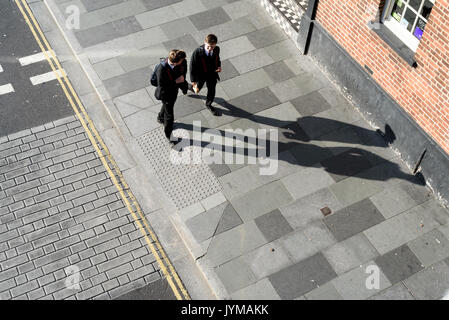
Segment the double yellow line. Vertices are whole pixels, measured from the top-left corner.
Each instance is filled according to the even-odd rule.
[[[141,209],[109,151],[96,129],[79,98],[63,70],[54,52],[51,48],[39,25],[25,0],[15,0],[18,7],[36,40],[57,78],[77,117],[81,123],[87,134],[99,157],[120,194],[125,204],[143,235],[152,253],[156,259],[164,276],[168,282],[174,294],[178,300],[186,299],[191,300],[180,279],[165,253],[156,236],[149,226],[147,221]],[[158,250],[158,252],[153,244],[153,241],[156,246]],[[76,104],[73,102],[72,95],[75,100]],[[48,54],[47,51],[51,53],[51,58]],[[136,210],[140,218],[136,216]],[[63,75],[61,80],[60,72]],[[103,150],[100,150],[99,144]]]

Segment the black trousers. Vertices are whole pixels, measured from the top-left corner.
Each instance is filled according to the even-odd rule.
[[[200,88],[200,91],[206,82],[207,90],[206,105],[210,106],[214,100],[216,92],[216,89],[217,79],[215,74],[214,77],[211,77],[203,80],[203,79],[198,81],[197,86],[199,90]]]
[[[166,137],[170,140],[171,135],[173,130],[174,118],[174,105],[176,101],[176,97],[173,99],[171,99],[167,101],[162,101],[162,106],[160,111],[158,115],[158,119],[164,124],[164,132]]]

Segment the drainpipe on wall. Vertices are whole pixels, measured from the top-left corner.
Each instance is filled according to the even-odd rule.
[[[305,13],[302,18],[297,41],[299,45],[299,49],[301,50],[304,55],[307,55],[308,49],[310,43],[316,12],[319,0],[309,0],[307,9]]]

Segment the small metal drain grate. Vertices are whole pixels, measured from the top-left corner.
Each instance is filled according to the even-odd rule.
[[[181,209],[200,201],[222,190],[221,185],[207,164],[195,164],[192,162],[188,164],[177,164],[172,161],[170,157],[171,152],[175,152],[175,155],[181,155],[171,149],[166,140],[162,127],[158,128],[137,138],[138,143],[156,174],[162,186],[178,208]],[[200,151],[196,147],[190,146],[183,149],[182,153],[191,154],[190,159],[193,159],[193,153]],[[174,135],[179,135],[174,130]]]

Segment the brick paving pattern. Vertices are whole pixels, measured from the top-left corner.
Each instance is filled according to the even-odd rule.
[[[80,123],[75,115],[6,137],[1,137],[0,155],[0,299],[86,299],[95,298],[104,299],[115,298],[131,289],[160,279],[159,267],[106,171]],[[66,285],[71,266],[78,268],[80,289],[68,289]]]

